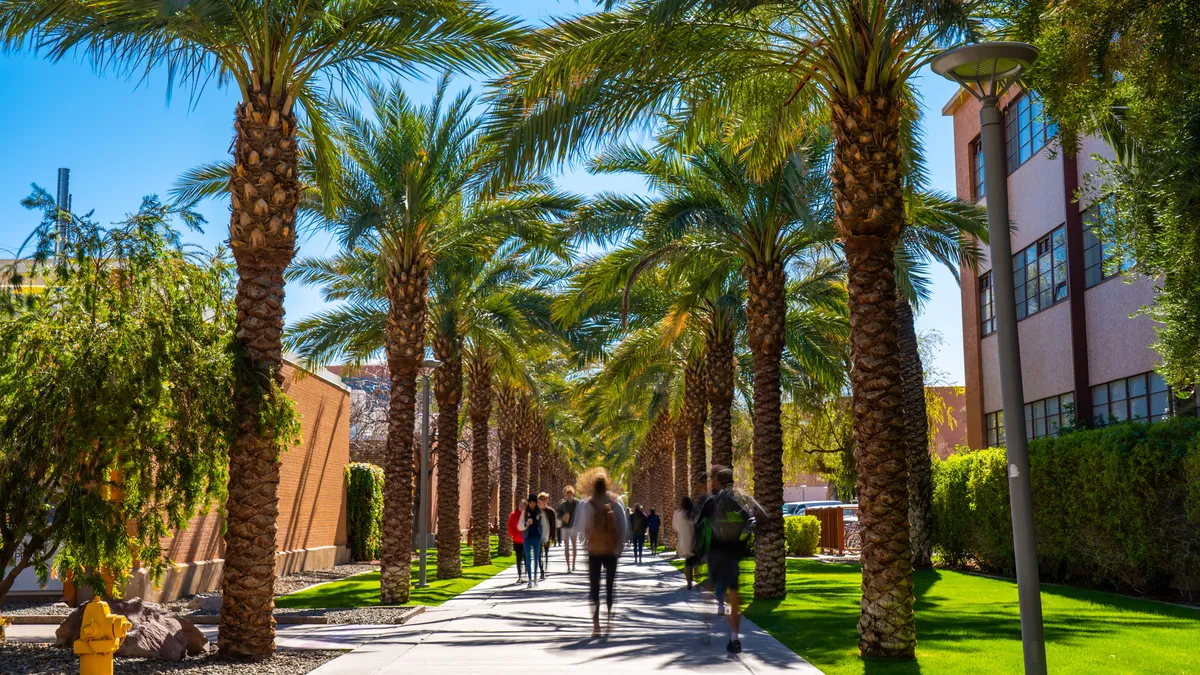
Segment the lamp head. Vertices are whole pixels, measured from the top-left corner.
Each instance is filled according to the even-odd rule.
[[[1039,53],[1035,46],[1021,42],[991,42],[968,45],[945,52],[934,58],[930,65],[933,71],[942,76],[955,81],[978,98],[997,96],[1000,92],[1036,61]]]

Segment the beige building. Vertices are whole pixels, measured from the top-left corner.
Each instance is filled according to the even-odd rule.
[[[1038,95],[1010,92],[1000,100],[1004,115],[1010,215],[1014,271],[1027,433],[1032,438],[1052,435],[1075,414],[1088,420],[1159,419],[1174,412],[1177,403],[1160,377],[1153,373],[1157,358],[1150,346],[1156,335],[1152,319],[1135,314],[1154,300],[1152,280],[1128,275],[1093,226],[1110,215],[1104,197],[1089,196],[1077,203],[1074,198],[1087,175],[1097,169],[1096,155],[1112,157],[1110,149],[1098,139],[1084,138],[1078,156],[1068,156],[1057,147],[1054,124],[1045,124]],[[990,259],[986,256],[978,270],[963,269],[962,291],[966,393],[965,408],[968,446],[978,448],[1003,443],[1003,420]],[[985,204],[978,101],[960,91],[943,107],[943,114],[953,118],[957,194],[963,200]]]

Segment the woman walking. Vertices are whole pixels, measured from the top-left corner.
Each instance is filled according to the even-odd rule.
[[[676,554],[685,561],[684,569],[688,590],[692,590],[694,568],[698,562],[698,558],[693,554],[694,528],[692,517],[694,505],[689,496],[684,496],[681,500],[679,505],[672,518],[672,522],[677,541]]]
[[[649,544],[652,555],[656,555],[659,537],[659,533],[661,525],[661,519],[654,508],[651,508],[647,520],[649,536]]]
[[[631,529],[635,563],[642,562],[643,553],[646,540],[646,535],[649,524],[648,518],[639,503],[634,507],[629,520]]]
[[[550,526],[546,521],[544,513],[538,504],[538,494],[530,493],[527,499],[526,505],[519,519],[518,528],[524,536],[524,553],[528,580],[527,587],[532,588],[538,581],[537,573],[541,570],[542,546],[543,533],[548,532]]]
[[[556,523],[557,517],[554,509],[549,506],[549,493],[542,492],[538,494],[538,505],[542,512],[546,528],[544,532],[542,550],[541,572],[540,579],[545,580],[547,569],[549,565],[550,549],[553,544],[556,540],[557,533],[556,528]]]
[[[507,531],[514,545],[514,551],[516,558],[516,567],[518,574],[518,579],[517,583],[520,584],[523,580],[524,546],[524,540],[522,532],[519,526],[522,513],[525,510],[523,506],[518,505],[510,514],[507,521]]]
[[[579,523],[587,543],[589,583],[589,598],[593,611],[593,638],[601,637],[599,618],[599,592],[601,571],[604,573],[606,585],[607,625],[610,630],[615,591],[614,586],[617,559],[623,549],[629,534],[629,523],[626,517],[626,509],[620,498],[608,491],[608,475],[603,469],[598,468],[589,471],[580,479],[581,495],[586,490],[590,493],[590,497],[578,503],[574,520]]]

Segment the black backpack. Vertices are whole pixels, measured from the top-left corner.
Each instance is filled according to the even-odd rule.
[[[735,552],[744,557],[749,557],[753,552],[753,530],[754,524],[751,512],[734,494],[732,490],[723,490],[713,496],[714,503],[711,518],[711,539],[713,547],[726,551]]]

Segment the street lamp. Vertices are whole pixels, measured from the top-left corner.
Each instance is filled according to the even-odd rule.
[[[427,554],[428,550],[430,498],[429,489],[429,445],[430,423],[430,373],[442,364],[437,359],[425,359],[422,365],[422,393],[423,399],[422,422],[423,427],[420,471],[419,516],[420,523],[419,536],[419,578],[416,588],[423,588],[427,586]]]
[[[995,42],[964,46],[941,54],[930,65],[935,72],[958,83],[980,101],[981,140],[993,278],[994,307],[998,346],[1011,508],[1025,670],[1028,675],[1046,674],[1045,650],[1024,410],[1024,404],[1011,249],[1002,115],[997,106],[999,96],[1038,58],[1038,50],[1032,45],[1016,42]]]

